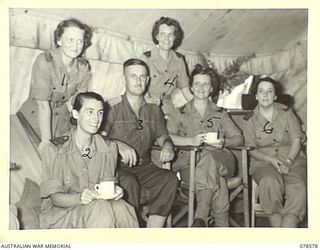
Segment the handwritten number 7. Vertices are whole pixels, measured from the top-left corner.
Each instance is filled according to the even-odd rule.
[[[142,126],[143,120],[140,120],[139,118],[139,125],[138,123],[139,127],[136,129],[141,130],[143,129],[143,124]]]

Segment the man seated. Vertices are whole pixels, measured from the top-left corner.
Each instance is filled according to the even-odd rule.
[[[42,181],[40,185],[40,195],[43,200],[41,208],[40,221],[41,228],[46,229],[69,228],[89,228],[138,227],[138,222],[133,207],[120,198],[123,196],[121,192],[112,199],[105,200],[100,198],[98,194],[94,189],[94,185],[101,182],[113,180],[116,181],[115,174],[117,159],[117,148],[115,143],[109,141],[105,142],[99,134],[96,134],[102,122],[104,111],[103,107],[104,101],[101,96],[93,92],[85,92],[77,95],[74,102],[72,113],[72,119],[77,126],[64,136],[52,140],[52,143],[46,145],[43,150],[42,155]]]
[[[123,70],[126,86],[126,93],[122,96],[108,101],[111,107],[106,120],[103,133],[107,133],[107,138],[112,140],[117,143],[120,154],[122,158],[118,168],[118,172],[120,184],[125,191],[125,199],[139,211],[139,201],[144,199],[149,211],[149,218],[147,222],[147,227],[163,227],[165,221],[171,210],[175,197],[178,181],[174,173],[168,170],[159,168],[151,162],[151,149],[156,141],[161,148],[159,161],[163,163],[172,160],[174,156],[173,145],[167,131],[164,118],[160,107],[154,104],[147,103],[144,98],[144,94],[149,81],[148,68],[145,62],[139,59],[129,59],[124,63]],[[142,188],[149,194],[145,197],[140,197],[142,193]]]

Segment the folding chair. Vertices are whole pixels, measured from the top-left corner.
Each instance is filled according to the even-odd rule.
[[[264,212],[259,202],[259,187],[258,185],[252,177],[251,179],[251,227],[255,227],[255,218],[256,216],[265,217],[267,216]]]
[[[233,186],[228,185],[232,190],[229,196],[230,202],[234,200],[241,192],[243,195],[244,219],[244,223],[245,227],[249,227],[249,203],[248,180],[248,161],[247,154],[248,150],[252,150],[252,147],[244,146],[238,147],[228,147],[229,149],[234,150],[241,150],[241,159],[242,177],[237,176],[231,178],[237,178],[238,180],[233,179],[228,182],[236,184]],[[173,225],[177,223],[184,215],[188,211],[188,227],[191,227],[193,221],[194,213],[194,201],[195,193],[194,189],[195,179],[195,173],[196,159],[197,153],[203,149],[201,147],[187,146],[178,146],[177,149],[182,150],[186,150],[190,151],[190,173],[188,205],[180,210],[180,211],[173,219]],[[239,227],[240,225],[232,218],[230,218],[231,225]]]

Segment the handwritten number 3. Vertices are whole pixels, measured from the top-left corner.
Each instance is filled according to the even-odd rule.
[[[139,127],[136,129],[141,130],[143,129],[143,124],[142,126],[143,120],[140,120],[139,118]]]

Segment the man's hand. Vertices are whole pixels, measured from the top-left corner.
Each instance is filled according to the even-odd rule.
[[[83,203],[84,205],[88,204],[93,200],[97,198],[97,194],[96,192],[91,190],[87,188],[81,193],[80,200],[82,205]]]
[[[174,156],[174,151],[172,146],[170,142],[170,145],[169,143],[165,143],[162,147],[160,154],[159,162],[160,161],[162,163],[168,162],[172,160]]]
[[[126,144],[118,141],[117,142],[118,147],[119,151],[120,156],[121,154],[122,160],[120,160],[130,167],[134,166],[137,162],[137,156],[135,150]]]

